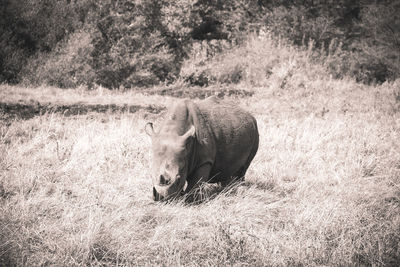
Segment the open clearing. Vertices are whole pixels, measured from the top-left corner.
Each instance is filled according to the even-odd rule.
[[[271,265],[400,265],[400,93],[398,85],[365,86],[344,80],[317,83],[310,89],[283,90],[276,87],[254,89],[247,94],[229,96],[223,101],[235,101],[257,118],[260,134],[260,148],[247,173],[246,182],[218,194],[199,204],[188,204],[178,200],[171,203],[156,203],[151,199],[150,140],[143,130],[146,121],[160,121],[164,110],[177,98],[146,93],[75,90],[63,90],[49,87],[29,88],[0,85],[0,265],[163,265],[167,266],[242,265],[260,266]]]

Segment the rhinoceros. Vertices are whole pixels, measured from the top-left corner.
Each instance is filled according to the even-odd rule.
[[[157,201],[181,195],[191,191],[196,186],[203,182],[212,183],[219,183],[225,186],[236,180],[244,180],[244,176],[258,149],[259,137],[256,119],[250,114],[236,105],[225,103],[214,96],[197,102],[189,100],[178,100],[168,112],[156,133],[153,128],[153,123],[148,122],[145,127],[146,133],[151,137],[152,143],[153,199]]]

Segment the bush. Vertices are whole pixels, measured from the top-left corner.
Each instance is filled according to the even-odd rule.
[[[317,48],[328,44],[334,37],[335,30],[334,19],[321,9],[316,15],[313,11],[313,9],[302,6],[293,6],[289,7],[281,6],[277,6],[263,16],[263,22],[269,32],[273,33],[275,36],[279,36],[291,41],[294,44],[299,46],[306,45],[311,40],[313,40]]]
[[[62,1],[36,0],[29,1],[25,0],[4,0],[0,6],[0,82],[17,83],[21,81],[25,72],[21,72],[29,60],[31,65],[32,57],[38,59],[43,63],[47,53],[52,52],[63,42],[71,37],[70,35],[82,28],[82,26],[92,4],[92,0],[73,1],[63,0]]]
[[[387,3],[374,4],[368,5],[361,11],[361,20],[359,24],[360,30],[363,35],[354,45],[355,49],[360,53],[360,72],[364,74],[367,82],[374,81],[382,83],[387,80],[394,80],[400,76],[400,1],[387,1]]]
[[[262,84],[271,71],[271,59],[277,59],[262,47],[254,47],[254,51],[242,48],[251,34],[264,29],[275,39],[282,40],[299,48],[313,44],[310,56],[316,59],[324,59],[324,64],[335,79],[350,76],[361,82],[367,83],[394,80],[400,76],[400,5],[398,1],[385,1],[381,3],[370,1],[341,1],[341,5],[331,2],[315,5],[313,1],[206,1],[123,0],[119,1],[100,0],[96,1],[90,0],[74,1],[4,0],[0,8],[0,82],[18,83],[22,80],[36,84],[46,83],[63,87],[98,84],[108,88],[152,86],[159,84],[169,84],[181,79],[193,84],[204,86],[214,83],[235,84],[245,81],[253,85]],[[234,53],[233,57],[219,55],[223,52]],[[201,50],[201,57],[193,57]]]
[[[91,66],[91,57],[90,55],[93,50],[91,35],[89,32],[79,31],[69,36],[69,39],[61,44],[51,53],[41,53],[31,59],[23,70],[23,76],[25,83],[28,83],[37,85],[44,84],[51,85],[63,88],[67,88],[76,87],[80,85],[85,85],[89,87],[93,86],[96,73]]]
[[[297,49],[290,45],[283,38],[276,41],[270,32],[262,36],[250,35],[247,41],[240,45],[231,47],[227,46],[221,52],[217,53],[211,58],[207,57],[205,52],[201,50],[201,46],[197,48],[198,52],[193,54],[184,63],[180,75],[184,80],[190,84],[203,86],[213,84],[220,84],[231,85],[240,83],[250,87],[268,86],[272,83],[278,83],[278,87],[297,86],[297,82],[293,83],[287,80],[293,76],[301,76],[306,79],[311,78],[316,75],[326,75],[323,65],[319,63],[320,57],[315,55],[311,44],[309,50],[301,49]]]
[[[14,47],[8,43],[9,37],[5,34],[0,35],[0,47],[3,49],[0,49],[0,81],[6,81],[10,83],[16,83],[20,82],[19,73],[24,65],[28,56],[28,52],[23,49]]]

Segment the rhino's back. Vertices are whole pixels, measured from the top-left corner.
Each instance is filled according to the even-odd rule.
[[[214,101],[203,101],[198,103],[201,118],[205,124],[201,127],[208,132],[208,136],[207,145],[213,146],[215,154],[211,176],[215,176],[214,182],[222,181],[237,173],[240,168],[249,163],[249,158],[258,146],[258,133],[256,120],[251,114],[236,106],[231,104],[217,103]]]

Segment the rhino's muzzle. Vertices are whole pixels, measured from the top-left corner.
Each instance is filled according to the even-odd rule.
[[[159,184],[162,186],[166,186],[171,184],[171,179],[165,178],[165,176],[164,175],[160,175],[159,180]]]
[[[186,182],[187,183],[185,179],[178,179],[174,181],[174,183],[167,185],[157,185],[153,186],[153,200],[157,201],[164,200],[176,197],[180,195],[184,190],[186,186]]]
[[[153,188],[153,200],[155,201],[159,201],[163,199],[163,198],[156,190],[154,186]]]

